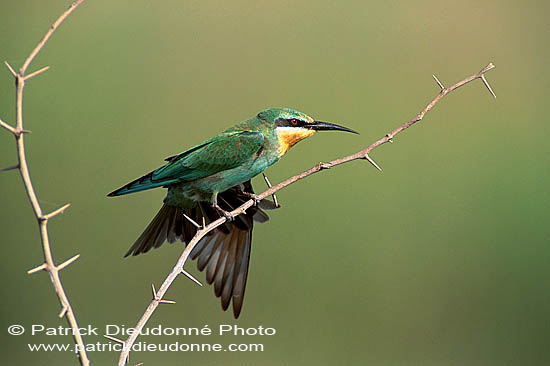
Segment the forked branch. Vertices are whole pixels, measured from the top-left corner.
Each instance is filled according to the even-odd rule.
[[[477,73],[458,82],[450,87],[446,87],[433,75],[436,82],[442,91],[423,109],[412,119],[402,124],[398,127],[359,152],[325,163],[319,163],[311,168],[280,183],[271,187],[257,196],[256,199],[262,199],[274,194],[280,190],[295,182],[322,170],[331,168],[354,160],[363,159],[368,161],[379,170],[382,170],[369,155],[372,150],[386,143],[391,142],[396,135],[418,122],[446,95],[452,91],[476,79],[481,79],[492,95],[496,97],[486,79],[484,74],[495,67],[491,62]],[[116,340],[124,344],[119,360],[119,366],[125,366],[131,349],[138,336],[160,303],[164,302],[163,297],[175,279],[182,273],[188,275],[184,268],[189,255],[197,243],[207,234],[227,221],[227,217],[221,217],[208,225],[200,226],[194,223],[199,229],[196,234],[188,244],[172,270],[158,290],[154,290],[154,296],[147,308],[135,327],[135,331],[130,335],[126,341]],[[254,204],[255,200],[251,199],[229,213],[233,217],[242,214]]]
[[[26,81],[48,70],[49,65],[27,75],[26,72],[31,63],[38,54],[42,50],[46,43],[60,25],[84,0],[79,0],[72,3],[70,7],[52,24],[42,39],[29,55],[20,69],[16,71],[9,63],[5,63],[16,82],[16,122],[14,127],[0,119],[0,125],[15,137],[18,157],[18,163],[2,170],[3,171],[18,169],[29,200],[36,218],[39,228],[44,259],[43,263],[28,271],[29,275],[43,270],[48,272],[61,306],[59,317],[65,317],[72,330],[72,335],[76,345],[78,358],[81,365],[86,366],[90,364],[76,318],[67,296],[60,278],[59,272],[77,259],[79,254],[58,265],[55,264],[51,250],[47,226],[49,220],[66,210],[70,206],[68,204],[50,213],[44,213],[41,207],[30,177],[25,151],[24,135],[30,132],[23,129],[23,93]]]

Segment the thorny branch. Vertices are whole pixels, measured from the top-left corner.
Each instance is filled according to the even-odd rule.
[[[16,88],[16,123],[15,127],[1,120],[0,125],[15,136],[18,158],[18,163],[2,170],[19,170],[30,203],[34,212],[39,228],[44,259],[42,264],[28,271],[29,274],[44,270],[48,272],[61,306],[59,317],[65,317],[71,328],[74,341],[77,347],[80,365],[86,366],[90,364],[76,318],[61,281],[59,272],[77,259],[79,255],[74,256],[68,260],[58,265],[55,264],[51,250],[47,226],[49,220],[55,216],[64,212],[70,206],[68,204],[48,214],[43,212],[31,180],[25,153],[24,134],[30,132],[23,129],[23,93],[26,82],[32,78],[48,70],[48,66],[26,75],[27,70],[33,60],[43,48],[49,39],[61,24],[84,0],[77,0],[52,24],[41,40],[26,59],[22,67],[17,72],[8,62],[4,62],[15,80]]]
[[[391,142],[396,135],[418,122],[446,95],[456,89],[477,79],[481,79],[493,97],[497,98],[483,74],[494,68],[494,64],[490,63],[477,73],[458,82],[450,87],[446,87],[433,75],[436,82],[441,89],[440,93],[419,113],[412,119],[406,122],[359,152],[325,163],[319,163],[311,168],[280,183],[271,187],[257,196],[256,199],[262,199],[274,194],[278,191],[295,182],[305,178],[317,172],[337,166],[354,160],[363,159],[368,161],[379,170],[382,169],[370,158],[369,153],[374,149],[386,143]],[[131,348],[140,333],[160,303],[174,303],[163,299],[165,293],[179,274],[184,274],[200,285],[201,284],[183,269],[190,253],[198,242],[207,234],[227,221],[227,217],[222,217],[206,226],[194,223],[199,229],[196,234],[186,247],[176,264],[157,292],[153,285],[153,298],[137,324],[133,333],[124,341],[115,339],[124,345],[119,360],[119,366],[124,366],[128,359]],[[229,213],[233,217],[242,214],[249,208],[254,205],[255,200],[251,199]]]

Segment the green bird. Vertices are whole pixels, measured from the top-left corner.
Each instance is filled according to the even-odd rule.
[[[179,239],[188,244],[198,230],[184,215],[199,223],[209,223],[224,215],[230,219],[202,239],[190,253],[190,257],[197,260],[197,266],[200,271],[206,270],[206,279],[209,284],[214,283],[215,296],[221,297],[222,307],[225,311],[232,299],[234,317],[238,318],[242,308],[248,271],[252,236],[253,222],[266,222],[269,218],[264,210],[277,208],[272,201],[265,199],[259,201],[244,214],[231,218],[227,213],[255,196],[250,180],[276,162],[295,144],[319,131],[336,130],[358,133],[348,128],[330,123],[318,121],[303,113],[289,108],[268,109],[177,155],[167,158],[168,163],[112,192],[107,196],[118,196],[160,187],[168,188],[163,206],[125,255],[137,255],[159,247],[166,241],[172,243]]]

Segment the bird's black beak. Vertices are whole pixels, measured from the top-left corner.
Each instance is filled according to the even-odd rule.
[[[359,133],[346,127],[345,127],[331,123],[319,121],[314,121],[313,123],[308,125],[308,128],[319,131],[326,130],[336,130],[348,132],[356,134],[360,134]]]

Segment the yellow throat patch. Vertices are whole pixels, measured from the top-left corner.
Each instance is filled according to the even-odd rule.
[[[279,140],[280,148],[279,152],[280,152],[279,156],[281,157],[293,146],[300,141],[306,138],[312,136],[316,132],[315,130],[301,129],[297,128],[277,127],[277,132]]]

